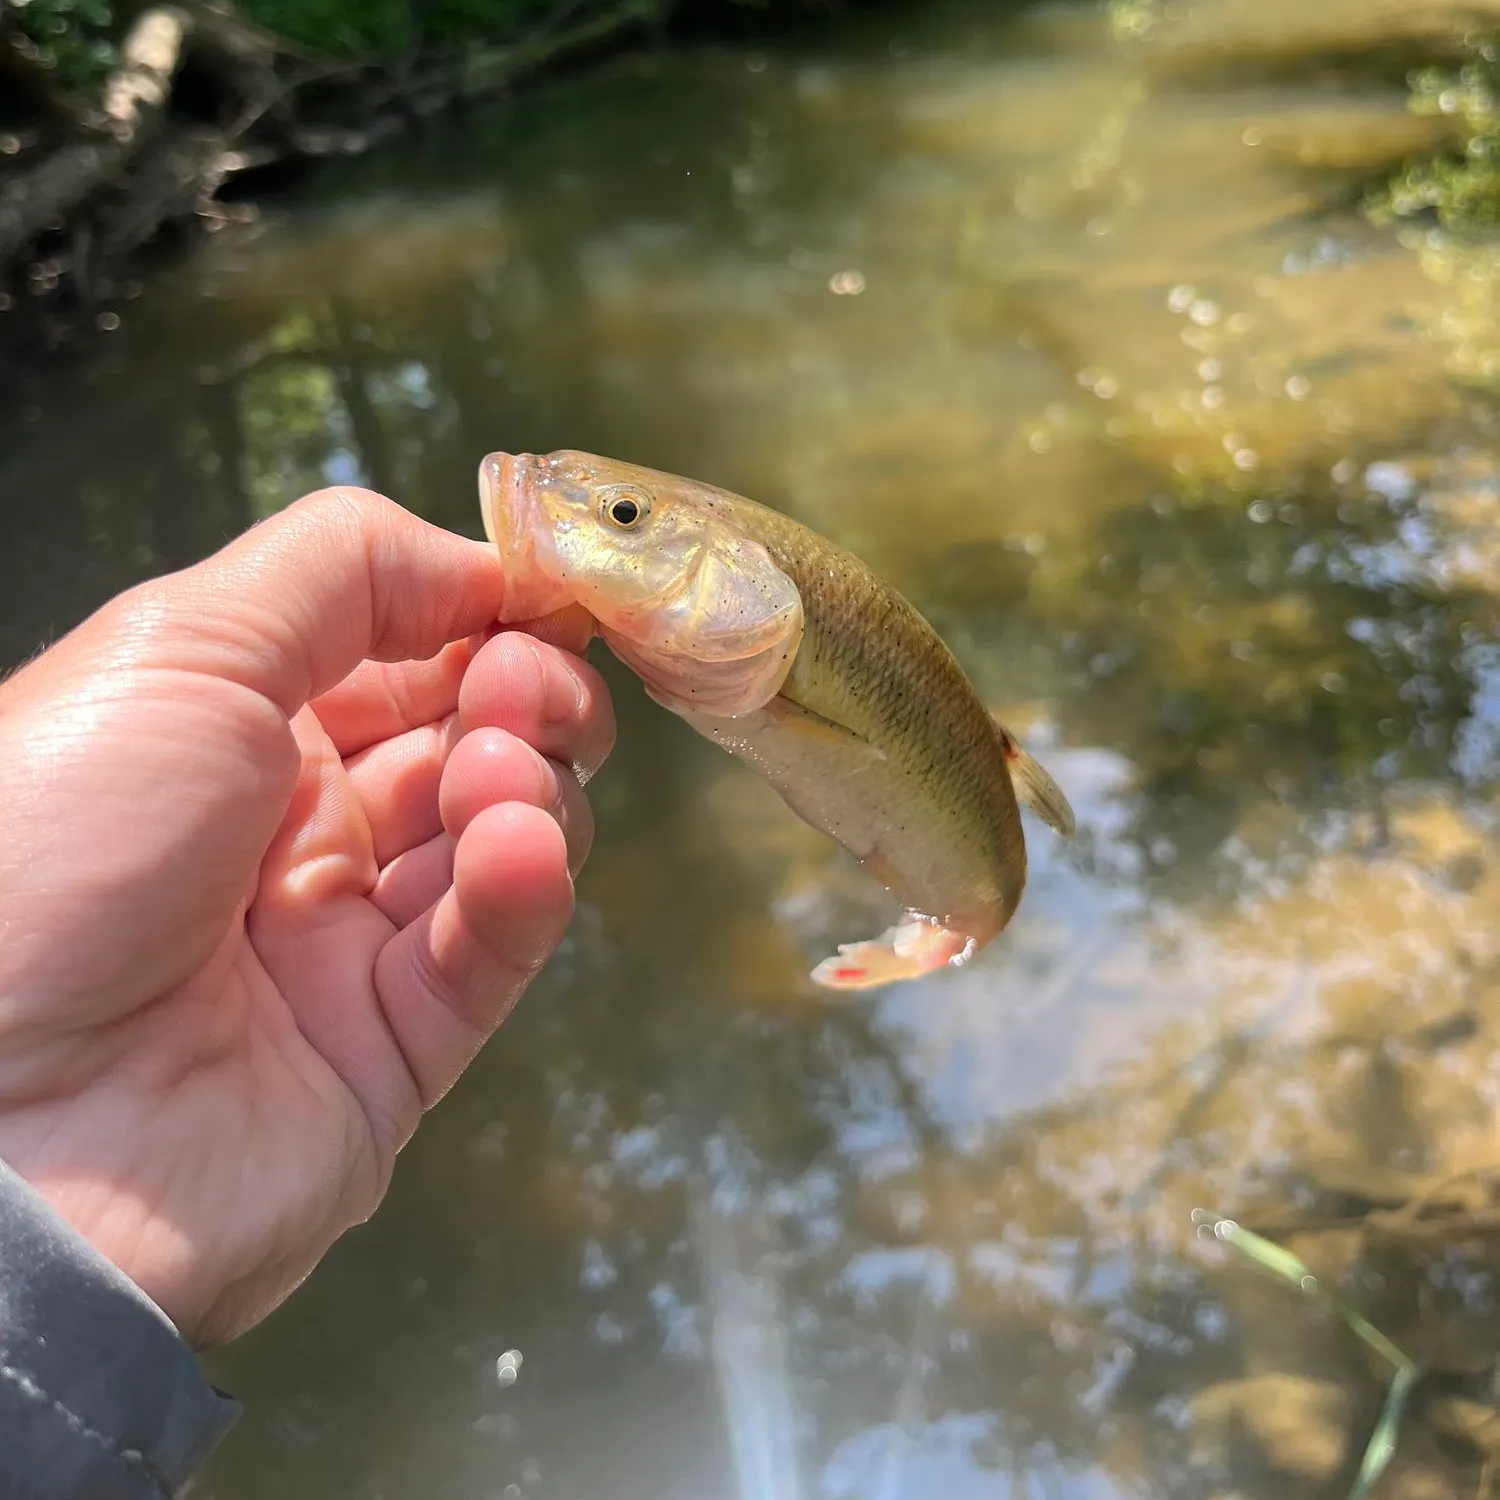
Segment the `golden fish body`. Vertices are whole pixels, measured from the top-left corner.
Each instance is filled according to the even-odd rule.
[[[710,485],[586,454],[566,451],[546,456],[491,454],[480,468],[485,527],[507,565],[512,617],[535,616],[577,602],[589,610],[615,654],[640,675],[650,695],[766,777],[798,815],[848,848],[906,909],[906,918],[876,941],[842,946],[812,977],[831,988],[866,988],[961,962],[1005,928],[1022,897],[1027,861],[1017,794],[1063,833],[1072,833],[1072,811],[1054,782],[989,714],[949,649],[913,605],[853,555],[777,511]]]

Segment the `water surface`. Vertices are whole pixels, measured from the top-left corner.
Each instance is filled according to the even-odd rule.
[[[1401,70],[1381,63],[1379,8],[1276,4],[1004,10],[976,2],[884,17],[772,51],[710,47],[621,58],[322,179],[143,292],[83,369],[42,373],[0,425],[0,491],[8,518],[0,656],[14,661],[134,578],[189,561],[310,487],[361,480],[447,526],[478,535],[474,472],[485,451],[579,446],[703,477],[782,507],[861,553],[923,607],[1072,796],[1083,831],[1071,848],[1031,822],[1032,885],[1013,928],[966,970],[863,1001],[832,1001],[805,978],[832,942],[873,931],[886,913],[856,871],[744,770],[652,705],[618,669],[619,751],[593,787],[600,831],[565,951],[401,1159],[389,1201],[270,1322],[213,1363],[249,1411],[203,1486],[219,1499],[789,1500],[1344,1494],[1388,1373],[1313,1305],[1199,1239],[1196,1207],[1272,1226],[1434,1374],[1404,1433],[1390,1494],[1476,1494],[1486,1453],[1483,1417],[1500,1319],[1484,1243],[1442,1228],[1450,1197],[1485,1228],[1486,1177],[1443,1182],[1500,1163],[1499,557],[1490,285],[1454,248],[1374,228],[1358,207],[1364,188],[1443,127],[1407,114]]]

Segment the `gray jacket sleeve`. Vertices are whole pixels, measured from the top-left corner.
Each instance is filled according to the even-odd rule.
[[[176,1495],[239,1415],[239,1405],[207,1384],[194,1355],[159,1308],[58,1216],[13,1170],[0,1161],[0,1495],[21,1500],[157,1500]]]

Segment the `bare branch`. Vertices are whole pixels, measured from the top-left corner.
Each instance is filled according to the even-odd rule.
[[[55,223],[65,217],[128,162],[162,117],[187,30],[186,14],[173,7],[155,7],[143,13],[130,30],[122,47],[121,64],[104,89],[102,108],[108,131],[103,138],[82,140],[63,147],[29,171],[16,176],[0,194],[0,264],[11,259]]]

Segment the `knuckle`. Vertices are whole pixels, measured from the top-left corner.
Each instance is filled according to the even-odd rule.
[[[340,487],[317,492],[296,503],[303,511],[296,519],[316,534],[345,534],[357,539],[367,548],[387,522],[391,503],[372,491]]]

